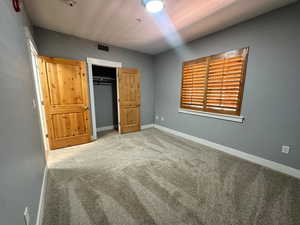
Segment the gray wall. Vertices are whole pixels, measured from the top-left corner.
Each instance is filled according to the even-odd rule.
[[[153,58],[152,56],[121,48],[115,47],[110,47],[110,52],[99,51],[97,48],[97,43],[95,42],[67,35],[35,27],[34,32],[38,47],[40,51],[40,55],[80,60],[86,61],[87,57],[99,58],[100,59],[123,62],[123,67],[135,68],[139,69],[141,73],[141,121],[143,125],[153,123],[154,113],[154,88],[153,65]]]
[[[299,101],[300,67],[299,55],[300,49],[300,4],[297,3],[244,23],[192,42],[186,46],[160,54],[154,59],[156,79],[155,100],[155,115],[163,116],[166,121],[156,121],[155,123],[198,137],[241,150],[248,153],[268,159],[296,168],[300,169],[300,105]],[[250,47],[242,113],[245,117],[245,122],[241,124],[227,121],[186,114],[178,113],[180,95],[181,67],[183,61],[248,46]],[[283,144],[291,146],[291,151],[288,155],[280,153]]]
[[[34,97],[34,87],[32,70],[24,35],[24,25],[30,25],[24,13],[14,13],[10,0],[1,0],[0,5],[0,97],[0,190],[0,225],[19,225],[24,224],[23,213],[26,205],[30,207],[31,217],[31,225],[35,224],[36,216],[42,181],[45,162],[37,111],[33,110],[32,101]]]
[[[113,114],[114,116],[113,109],[113,90],[112,85],[94,85],[95,104],[96,122],[96,127],[98,128],[106,126],[110,126],[115,125],[118,121],[114,121]]]

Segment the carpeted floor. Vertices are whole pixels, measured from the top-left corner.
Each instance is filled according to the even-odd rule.
[[[153,128],[121,136],[115,132],[106,134],[96,142],[76,147],[51,152],[49,156],[49,170],[46,205],[43,225],[156,225],[272,225],[300,225],[300,181],[265,168],[222,153],[218,151],[166,133]]]

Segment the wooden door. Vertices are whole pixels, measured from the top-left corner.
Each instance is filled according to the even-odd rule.
[[[132,69],[120,68],[118,71],[118,98],[119,120],[119,133],[126,133],[138,131],[141,129],[140,120],[140,80],[139,71],[136,69]]]
[[[90,142],[91,138],[89,103],[87,80],[85,63],[81,61],[70,60],[46,57],[39,57],[39,62],[42,90],[43,94],[47,126],[49,145],[51,150]]]

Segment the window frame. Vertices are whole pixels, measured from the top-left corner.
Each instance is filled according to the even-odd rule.
[[[190,110],[194,112],[199,112],[201,115],[201,112],[206,113],[204,114],[211,113],[220,115],[231,116],[241,116],[241,110],[243,99],[245,82],[249,51],[249,47],[245,47],[239,49],[231,50],[216,54],[191,60],[185,61],[182,64],[182,73],[180,93],[180,111]],[[241,76],[237,101],[238,101],[237,107],[235,111],[212,109],[206,108],[207,94],[208,89],[209,69],[209,65],[211,60],[231,58],[238,56],[242,56],[243,62],[243,66],[241,70]],[[186,65],[191,65],[199,63],[204,63],[202,62],[206,62],[206,69],[205,86],[203,102],[203,108],[196,107],[190,106],[183,106],[183,93],[184,73],[184,69]]]

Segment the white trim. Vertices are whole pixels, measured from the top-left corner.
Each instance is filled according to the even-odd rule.
[[[39,118],[41,133],[42,138],[44,147],[44,155],[46,162],[47,160],[47,156],[49,148],[49,143],[47,137],[46,139],[47,129],[47,125],[45,115],[45,110],[43,105],[41,104],[43,100],[42,90],[39,71],[38,62],[38,50],[34,41],[34,39],[29,28],[30,27],[25,26],[24,29],[26,39],[29,52],[30,61],[32,66],[32,71],[35,90],[35,97],[34,101],[37,106]]]
[[[207,146],[215,149],[229,154],[240,158],[251,162],[268,168],[294,177],[300,179],[300,170],[281,164],[273,161],[269,160],[243,152],[239,150],[212,142],[207,140],[190,135],[159,125],[155,124],[154,127],[161,130],[172,134],[178,136],[182,137],[187,139]]]
[[[24,28],[25,32],[25,36],[27,40],[30,40],[32,45],[33,45],[33,49],[35,54],[38,55],[38,49],[34,39],[28,26],[25,26]]]
[[[207,112],[198,111],[194,110],[188,110],[180,108],[178,111],[180,113],[184,113],[188,114],[201,116],[213,118],[219,119],[232,121],[242,123],[244,119],[244,116],[238,116],[222,114]]]
[[[113,130],[114,128],[114,126],[113,125],[109,125],[111,126],[100,127],[96,129],[98,133],[99,132],[102,131]]]
[[[109,67],[118,68],[122,67],[122,63],[120,62],[111,61],[105,60],[94,58],[87,58],[88,65],[89,64],[90,64],[102,66]]]
[[[47,164],[44,169],[43,179],[43,183],[42,183],[40,196],[38,210],[37,214],[36,225],[42,225],[44,213],[45,203],[46,195],[47,183],[48,169]]]
[[[95,105],[94,92],[93,81],[92,64],[88,63],[88,77],[89,85],[90,103],[90,107],[92,127],[92,140],[96,140],[97,138],[96,122]]]
[[[142,130],[146,129],[155,127],[154,126],[154,124],[145,124],[147,125],[142,125],[141,128]]]
[[[89,94],[90,96],[90,109],[91,113],[92,131],[92,140],[96,140],[98,138],[97,135],[96,119],[95,106],[94,92],[93,81],[92,65],[97,65],[102,66],[118,68],[123,66],[121,62],[117,62],[105,60],[94,58],[89,58],[88,56],[87,60],[88,70]]]

